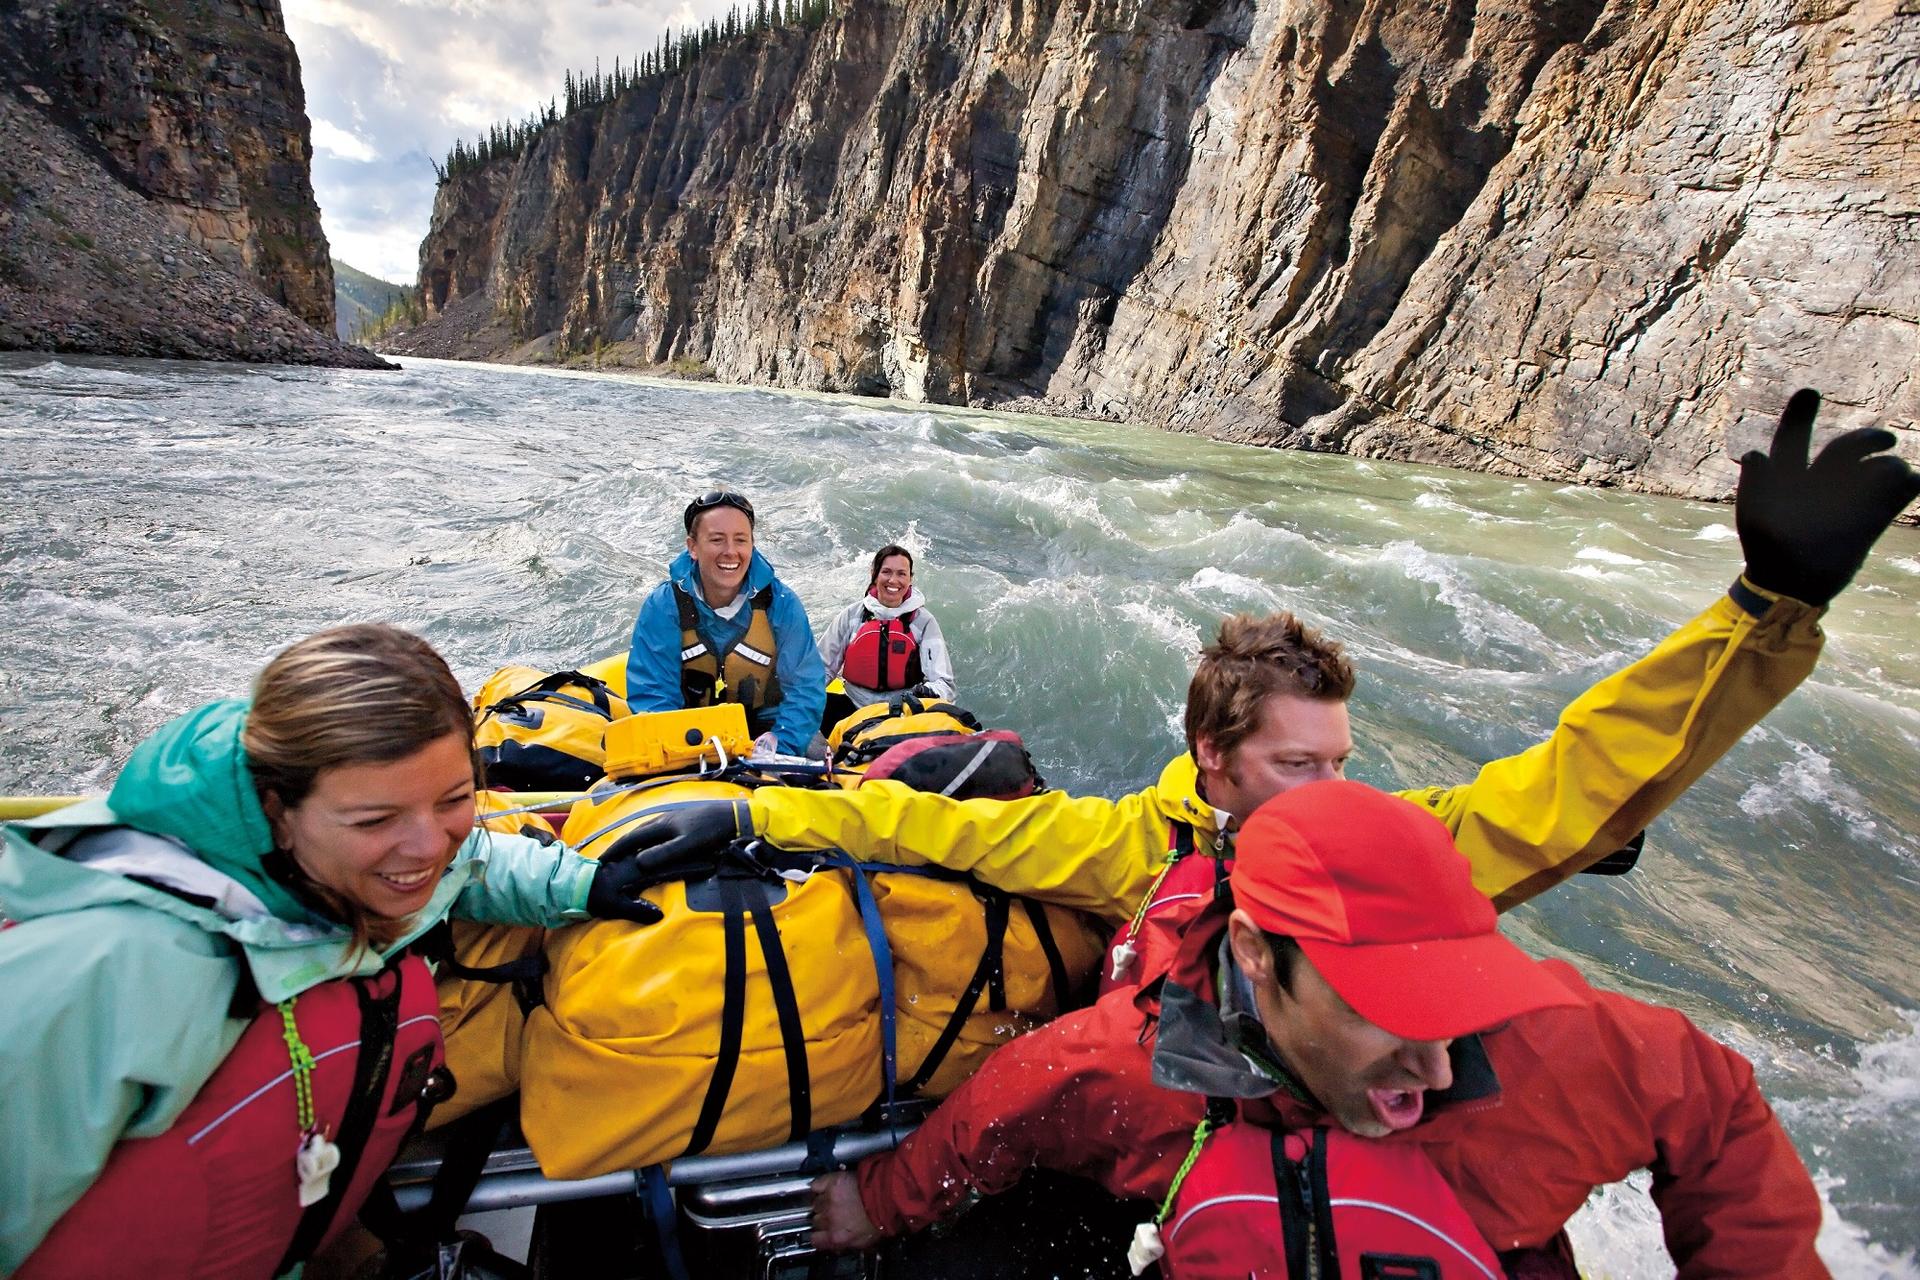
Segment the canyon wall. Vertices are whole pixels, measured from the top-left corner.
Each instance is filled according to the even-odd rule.
[[[1728,494],[1738,452],[1757,443],[1793,388],[1812,384],[1828,396],[1822,428],[1882,421],[1920,458],[1920,5],[1913,0],[1436,0],[852,0],[821,29],[753,33],[549,128],[525,154],[442,184],[420,271],[433,322],[398,347],[491,357],[617,349],[651,365],[698,364],[722,379],[1127,420],[1251,443],[1333,450],[1702,497]]]
[[[331,341],[316,344],[273,318],[274,341],[261,342],[257,303],[277,303],[309,327],[331,336],[334,323],[334,275],[310,178],[311,148],[299,64],[277,0],[16,0],[0,8],[0,94],[8,98],[8,220],[15,237],[0,271],[7,293],[0,335],[9,344],[82,351],[378,364]],[[133,200],[91,181],[96,173]]]

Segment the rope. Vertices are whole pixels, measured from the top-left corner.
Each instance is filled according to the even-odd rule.
[[[315,1066],[315,1059],[300,1037],[293,1011],[297,997],[291,997],[277,1005],[283,1019],[283,1035],[289,1051],[296,1095],[298,1118],[302,1134],[314,1129],[315,1116],[312,1098],[311,1076]]]
[[[1185,1179],[1200,1155],[1205,1141],[1217,1127],[1211,1110],[1196,1127],[1190,1149],[1175,1175],[1168,1192],[1155,1217],[1155,1223],[1164,1223],[1171,1215],[1177,1195]]]

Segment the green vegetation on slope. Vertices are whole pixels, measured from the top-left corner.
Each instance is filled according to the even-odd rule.
[[[392,283],[360,271],[336,259],[334,265],[336,316],[336,334],[343,341],[363,343],[383,316],[414,292],[411,287]]]

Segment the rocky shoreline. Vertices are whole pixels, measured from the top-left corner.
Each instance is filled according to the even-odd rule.
[[[314,328],[188,239],[152,202],[113,179],[98,160],[26,95],[0,92],[0,349],[391,369],[390,363]]]

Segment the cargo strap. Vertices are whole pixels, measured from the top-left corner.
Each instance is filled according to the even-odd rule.
[[[724,959],[723,998],[719,1046],[708,1088],[684,1155],[697,1155],[713,1143],[741,1057],[746,1006],[746,922],[751,917],[760,946],[786,1056],[791,1114],[790,1141],[804,1137],[811,1127],[810,1083],[804,1033],[797,997],[770,906],[747,895],[743,877],[723,873],[714,881],[722,902]]]
[[[894,1124],[897,1101],[898,1062],[896,992],[893,958],[880,913],[864,872],[866,868],[844,850],[834,849],[823,855],[829,863],[848,870],[861,921],[875,965],[878,986],[883,1058],[883,1115],[891,1131]]]
[[[551,968],[544,949],[497,965],[469,966],[459,961],[454,952],[450,922],[443,919],[412,943],[409,949],[431,963],[438,973],[445,973],[464,980],[510,985],[523,1014],[544,1004],[544,979]]]
[[[554,673],[521,690],[497,700],[485,708],[480,717],[482,722],[499,711],[531,702],[553,702],[572,707],[611,720],[611,689],[605,682],[574,669]],[[569,685],[577,686],[588,691],[591,701],[558,692],[562,688]]]
[[[952,1047],[967,1019],[971,1016],[984,988],[994,987],[989,1006],[1004,1009],[1004,940],[1010,914],[1010,897],[1002,892],[976,890],[984,903],[987,942],[969,983],[957,1001],[954,1010],[918,1069],[901,1087],[902,1093],[915,1093],[929,1082]]]
[[[635,1191],[653,1228],[661,1265],[670,1280],[689,1280],[689,1273],[678,1240],[676,1207],[670,1190],[667,1170],[664,1165],[657,1164],[634,1171]]]
[[[875,862],[858,862],[843,853],[831,861],[863,873],[909,875],[966,883],[985,908],[987,942],[970,983],[913,1078],[898,1085],[899,1095],[912,1096],[931,1079],[975,1008],[982,990],[987,990],[990,1009],[1003,1010],[1007,1006],[1004,985],[1004,942],[1011,901],[1019,901],[1030,922],[1048,965],[1058,1011],[1067,1009],[1070,980],[1063,956],[1042,905],[980,884],[966,874],[932,866],[906,866]],[[897,1073],[897,1047],[891,953],[870,887],[863,874],[856,876],[856,890],[863,921],[882,976],[882,1011],[890,1110],[894,1104],[893,1084]]]
[[[498,1143],[503,1129],[517,1113],[518,1098],[510,1096],[487,1104],[451,1123],[442,1133],[446,1140],[427,1204],[409,1214],[401,1210],[391,1186],[385,1177],[376,1183],[360,1213],[361,1223],[386,1246],[390,1261],[385,1274],[397,1274],[394,1261],[410,1267],[421,1265],[441,1244],[454,1240],[456,1224],[482,1177],[487,1159]]]

